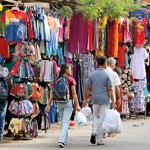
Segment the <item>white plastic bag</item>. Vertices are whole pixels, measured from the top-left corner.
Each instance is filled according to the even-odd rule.
[[[120,133],[121,131],[121,120],[120,115],[118,111],[113,109],[108,109],[107,113],[106,114],[106,118],[105,116],[104,122],[102,126],[102,129],[104,133]]]
[[[87,119],[83,113],[79,111],[76,111],[75,118],[74,119],[77,125],[82,126],[88,125],[87,124]]]

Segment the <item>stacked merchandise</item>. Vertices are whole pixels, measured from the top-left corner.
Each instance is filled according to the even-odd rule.
[[[34,93],[31,84],[25,82],[27,81],[24,80],[20,80],[22,81],[13,85],[10,91],[10,94],[14,96],[16,98],[10,103],[9,107],[9,111],[13,114],[13,117],[9,125],[10,132],[11,131],[14,135],[16,137],[26,137],[31,138],[37,137],[38,133],[38,124],[36,119],[34,118],[38,115],[39,111],[39,107],[36,101],[30,100],[29,97]]]

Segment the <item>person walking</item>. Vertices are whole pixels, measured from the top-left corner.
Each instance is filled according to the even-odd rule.
[[[114,70],[116,66],[116,60],[113,58],[111,57],[107,59],[107,66],[106,70],[108,73],[112,81],[112,85],[115,103],[116,103],[116,97],[117,99],[118,107],[121,103],[121,101],[120,88],[121,82],[119,76],[118,75]]]
[[[70,120],[71,115],[73,111],[73,101],[74,99],[75,108],[78,112],[81,109],[79,105],[77,96],[76,91],[76,83],[74,79],[74,78],[71,77],[72,73],[71,66],[68,64],[63,64],[62,66],[61,64],[60,72],[58,78],[65,77],[67,79],[69,86],[70,100],[68,102],[64,103],[57,103],[58,113],[59,111],[61,125],[60,130],[60,135],[58,143],[58,146],[62,148],[65,148],[67,144],[68,140],[68,131]],[[53,101],[53,92],[51,92],[51,95],[46,108],[45,110],[48,112],[50,109],[51,102]]]
[[[91,139],[90,140],[91,144],[104,145],[104,144],[102,141],[103,136],[102,125],[104,121],[104,119],[106,115],[106,111],[108,110],[110,104],[110,100],[111,98],[113,108],[114,107],[116,107],[114,100],[112,85],[112,83],[111,79],[106,70],[107,66],[107,57],[103,56],[97,58],[98,66],[99,66],[98,69],[93,72],[90,76],[88,81],[88,85],[85,94],[85,101],[87,101],[90,96],[91,92],[92,92],[93,110],[93,115],[94,119],[92,129]]]
[[[120,79],[118,75],[114,70],[116,66],[116,60],[112,57],[111,57],[107,59],[107,66],[106,70],[108,73],[112,81],[112,86],[113,90],[114,100],[115,104],[119,107],[121,104],[121,100],[120,89],[121,83]],[[108,133],[108,137],[112,137],[116,136],[116,133]],[[113,108],[110,104],[110,108],[112,109]],[[106,133],[105,136],[106,138]],[[116,100],[117,98],[117,102]]]

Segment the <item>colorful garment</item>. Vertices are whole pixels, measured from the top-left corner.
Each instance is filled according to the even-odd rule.
[[[9,108],[8,109],[13,115],[20,116],[31,116],[29,115],[33,114],[34,110],[32,103],[28,100],[13,100],[10,104]]]
[[[48,82],[54,83],[52,82],[54,82],[54,78],[53,65],[53,61],[45,60],[41,60],[39,64],[40,68],[40,77],[43,81]]]
[[[2,38],[0,38],[0,55],[4,56],[2,57],[5,58],[9,58],[9,46],[7,42]]]
[[[67,49],[71,54],[76,53],[79,48],[80,53],[86,53],[88,45],[88,25],[87,21],[85,21],[81,13],[76,13],[74,12],[71,20],[70,33],[69,41],[68,42]]]
[[[120,45],[122,46],[118,46],[118,53],[117,66],[122,67],[126,66],[125,65],[125,58],[126,46],[124,45]]]
[[[5,38],[6,41],[11,42],[19,42],[20,43],[24,41],[24,24],[21,20],[20,22],[11,22],[10,24],[6,25]]]
[[[129,114],[129,107],[128,102],[128,98],[126,93],[123,93],[122,96],[122,114],[125,115]]]
[[[2,16],[2,22],[6,22],[4,23],[9,24],[11,19],[14,18],[19,19],[19,20],[24,22],[25,25],[29,24],[28,23],[28,19],[27,14],[23,11],[22,10],[16,11],[12,10],[8,10],[4,12]]]
[[[118,28],[119,22],[118,20],[112,21],[108,20],[107,33],[107,56],[112,57],[113,57],[117,58],[118,56]]]
[[[60,26],[59,27],[58,40],[59,42],[63,42],[63,37],[64,31],[63,27],[64,23],[64,18],[59,18]]]
[[[84,83],[80,84],[83,86],[83,94],[85,91],[88,83],[88,79],[91,73],[95,70],[94,63],[94,59],[92,54],[90,53],[86,54],[80,54],[79,57],[80,62],[82,67],[83,67],[83,72],[82,77],[83,75],[83,81],[82,82]]]
[[[132,41],[131,36],[129,30],[129,20],[130,19],[126,18],[124,20],[124,43],[131,42]]]
[[[143,88],[145,87],[145,81],[143,80],[138,80],[140,81],[135,81],[133,86],[135,89],[137,94],[135,96],[130,102],[130,104],[129,108],[131,112],[133,112],[137,113],[145,111],[145,99],[144,92]]]
[[[125,91],[125,93],[131,91],[131,86],[130,73],[131,71],[129,67],[124,67],[126,68],[122,69],[121,82],[122,88],[124,93]]]
[[[145,36],[146,32],[144,31],[146,31],[147,19],[142,18],[142,19],[137,20],[139,19],[135,19],[134,24],[134,46],[140,47],[141,45],[142,47],[145,41]]]
[[[93,31],[93,25],[91,20],[89,20],[88,23],[88,45],[87,49],[90,53],[93,49],[93,35],[92,37]]]
[[[69,18],[66,17],[64,21],[65,21],[64,26],[64,38],[65,40],[69,40],[70,34],[70,27],[71,23]]]

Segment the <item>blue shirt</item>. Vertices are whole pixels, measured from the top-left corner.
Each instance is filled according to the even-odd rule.
[[[107,72],[104,68],[98,68],[98,69],[94,71],[91,75],[88,80],[88,85],[90,85],[92,89],[92,98],[93,104],[109,104],[110,102],[108,94],[108,87],[111,86],[112,86],[112,82],[110,77],[109,76]]]

